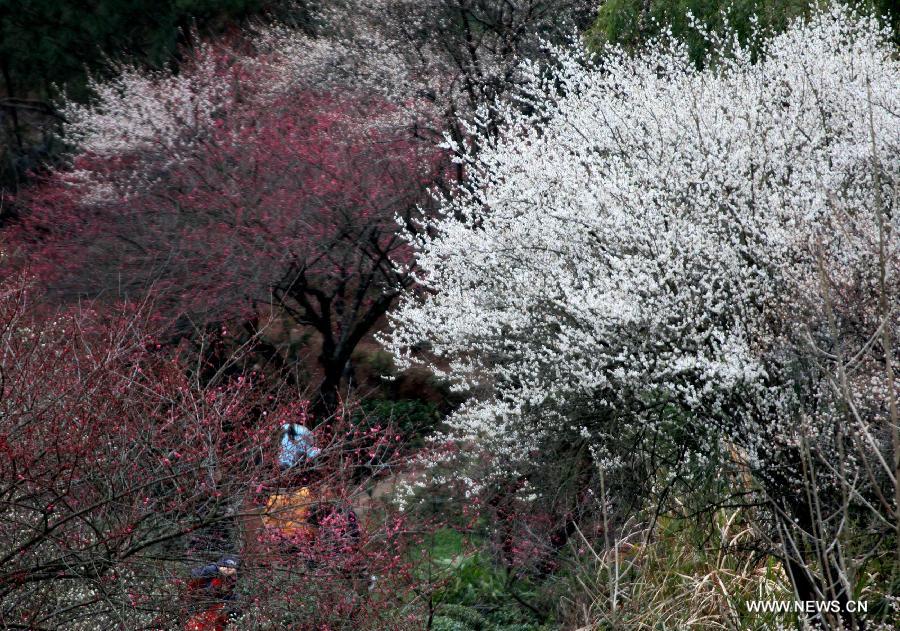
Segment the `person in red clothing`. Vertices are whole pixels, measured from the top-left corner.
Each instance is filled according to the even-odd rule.
[[[239,559],[233,555],[225,555],[214,564],[194,568],[191,572],[192,579],[188,584],[188,595],[192,602],[193,613],[185,625],[185,631],[224,631],[229,621],[236,618],[238,614],[235,604],[237,598],[235,592],[239,563]]]

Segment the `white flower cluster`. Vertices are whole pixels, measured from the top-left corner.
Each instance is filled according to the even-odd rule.
[[[700,418],[741,417],[740,405],[769,411],[773,423],[794,401],[783,344],[820,304],[819,278],[823,268],[835,287],[874,276],[877,262],[877,204],[894,208],[887,214],[888,266],[896,271],[900,222],[896,207],[900,172],[900,61],[876,21],[835,6],[763,43],[761,60],[733,41],[714,67],[696,70],[681,44],[660,40],[637,58],[612,48],[593,60],[581,51],[560,50],[551,69],[530,66],[530,80],[520,96],[530,109],[498,105],[503,122],[501,137],[476,131],[480,154],[468,163],[468,185],[445,200],[442,214],[412,239],[425,292],[409,293],[393,315],[387,345],[406,364],[423,362],[464,389],[478,388],[487,395],[474,398],[450,419],[457,438],[476,440],[512,461],[529,458],[536,446],[565,431],[601,442],[604,436],[575,412],[637,425],[658,420],[660,406],[671,406]]]
[[[433,129],[435,120],[455,126],[458,117],[469,117],[478,101],[505,96],[517,82],[522,59],[543,58],[544,41],[557,41],[571,37],[585,18],[593,17],[596,9],[594,0],[374,0],[363,3],[345,0],[324,0],[315,12],[318,33],[315,38],[297,29],[275,25],[258,30],[256,43],[285,62],[273,85],[273,90],[297,83],[352,86],[397,105],[391,122]]]
[[[90,87],[96,96],[90,105],[69,100],[63,104],[62,111],[68,121],[65,130],[68,139],[79,146],[84,153],[105,157],[128,155],[138,150],[156,148],[171,150],[180,142],[211,123],[215,115],[225,104],[230,91],[217,67],[215,51],[211,47],[201,46],[194,57],[195,65],[178,74],[163,71],[154,73],[130,66],[120,66],[112,80],[91,80]]]

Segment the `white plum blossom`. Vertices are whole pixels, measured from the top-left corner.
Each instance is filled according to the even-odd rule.
[[[133,66],[119,65],[112,79],[104,80],[92,78],[88,84],[95,97],[88,105],[72,100],[63,103],[62,112],[66,118],[65,132],[68,140],[86,153],[105,157],[130,154],[141,149],[173,149],[179,141],[189,137],[212,122],[217,112],[226,104],[231,91],[217,65],[218,57],[212,46],[201,45],[192,59],[193,65],[178,74],[166,71],[150,72]]]
[[[698,71],[679,42],[659,41],[638,57],[610,47],[595,59],[580,50],[559,50],[551,69],[532,64],[520,98],[530,109],[498,104],[502,134],[475,131],[481,152],[471,160],[455,145],[467,167],[468,183],[444,200],[442,214],[413,236],[423,291],[408,293],[394,314],[387,344],[404,363],[425,363],[460,389],[477,393],[449,420],[453,436],[482,443],[510,467],[560,435],[590,436],[600,450],[615,433],[656,423],[672,408],[710,425],[726,420],[724,440],[743,444],[751,461],[757,457],[754,441],[737,439],[753,427],[758,442],[793,425],[799,403],[790,372],[801,330],[816,336],[826,328],[820,278],[823,273],[835,290],[857,288],[856,297],[871,298],[878,267],[878,205],[887,210],[888,283],[898,280],[897,199],[900,176],[900,61],[877,21],[834,6],[762,43],[759,60],[746,48],[729,41],[714,65]]]
[[[354,85],[402,107],[392,113],[394,120],[415,125],[418,133],[441,133],[449,126],[457,132],[458,118],[468,118],[481,100],[507,97],[520,78],[521,60],[546,58],[546,43],[570,39],[596,15],[596,0],[370,0],[362,3],[355,0],[323,0],[315,8],[316,37],[292,28],[269,26],[260,30],[257,40],[288,61],[279,81],[313,81],[325,86],[333,82]]]

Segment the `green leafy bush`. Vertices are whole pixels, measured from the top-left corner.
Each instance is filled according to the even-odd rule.
[[[385,399],[367,399],[360,404],[360,413],[370,424],[374,423],[389,424],[414,441],[420,441],[432,433],[439,423],[441,418],[437,405],[431,402],[412,399],[391,400]]]
[[[448,528],[436,532],[422,553],[420,571],[432,575],[436,588],[432,596],[437,609],[432,628],[438,631],[538,631],[547,627],[542,626],[531,612],[524,609],[512,596],[513,590],[529,599],[534,597],[532,586],[515,579],[504,570],[496,566],[478,546],[480,542]]]
[[[746,43],[754,15],[762,29],[781,32],[792,19],[807,14],[817,0],[608,0],[602,4],[595,22],[585,35],[588,45],[596,49],[607,42],[621,45],[629,49],[636,49],[650,38],[660,34],[665,28],[671,28],[672,35],[688,43],[692,60],[699,65],[705,59],[710,44],[691,25],[688,15],[692,15],[704,27],[714,32],[719,31],[728,23],[742,41]],[[857,4],[883,15],[892,24],[896,33],[900,25],[900,6],[892,0],[868,0]]]

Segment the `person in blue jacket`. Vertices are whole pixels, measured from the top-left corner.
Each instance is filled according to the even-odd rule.
[[[312,432],[303,425],[294,423],[283,425],[279,461],[279,465],[282,471],[287,471],[302,462],[314,459],[321,451],[315,446]]]

